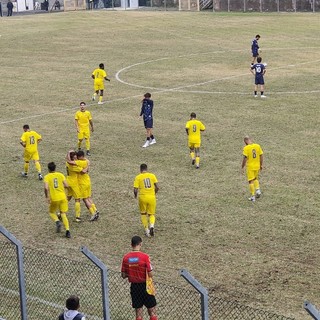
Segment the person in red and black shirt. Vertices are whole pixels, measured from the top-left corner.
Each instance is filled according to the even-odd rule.
[[[158,317],[156,315],[156,301],[155,296],[147,293],[146,283],[146,279],[147,275],[152,278],[152,268],[149,256],[141,251],[142,241],[141,237],[137,236],[133,236],[131,240],[132,251],[128,253],[123,257],[121,271],[122,278],[127,278],[131,284],[130,291],[132,302],[132,307],[135,308],[136,314],[136,320],[142,320],[143,310],[144,305],[147,307],[150,320],[158,320]]]

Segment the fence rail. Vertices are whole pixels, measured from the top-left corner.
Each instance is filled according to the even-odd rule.
[[[25,292],[19,290],[19,271],[15,246],[10,242],[0,240],[0,317],[9,320],[25,319],[34,320],[42,320],[44,315],[49,319],[56,319],[59,313],[63,310],[66,298],[73,293],[81,298],[81,311],[86,314],[86,320],[127,320],[132,319],[133,315],[131,304],[129,284],[127,280],[122,279],[119,271],[108,270],[103,263],[86,248],[80,249],[92,262],[79,253],[79,262],[31,248],[23,247],[23,253]],[[255,320],[290,320],[291,318],[246,306],[234,301],[229,301],[215,296],[212,292],[208,294],[207,290],[185,270],[181,270],[181,275],[191,284],[190,288],[184,288],[159,282],[156,282],[158,309],[159,319],[164,320],[180,319],[187,320],[228,319]],[[28,316],[20,313],[20,300],[22,294],[26,300]]]

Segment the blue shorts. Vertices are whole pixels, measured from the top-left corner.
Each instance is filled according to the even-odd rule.
[[[259,55],[258,51],[254,51],[253,53],[252,51],[252,56],[254,57],[258,57]]]
[[[144,125],[146,129],[149,128],[147,129],[153,128],[153,119],[148,119],[144,121]]]
[[[256,75],[255,80],[255,85],[264,85],[264,79],[263,75]]]

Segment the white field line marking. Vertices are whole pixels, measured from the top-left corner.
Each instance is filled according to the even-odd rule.
[[[214,79],[203,82],[172,88],[171,89],[165,88],[152,87],[139,85],[125,81],[120,78],[120,75],[123,71],[128,70],[136,66],[137,66],[150,63],[155,62],[172,59],[176,58],[174,57],[165,57],[167,58],[163,58],[152,60],[154,61],[150,60],[143,62],[137,63],[123,68],[117,72],[115,76],[118,81],[129,86],[147,89],[151,89],[161,91],[159,92],[166,91],[176,91],[176,90],[199,86],[211,83],[230,79],[244,76],[248,76],[248,72],[246,73],[230,76],[217,79]],[[311,61],[303,62],[293,65],[287,65],[281,66],[277,68],[269,69],[270,70],[276,70],[283,69],[289,67],[296,67],[302,65],[308,64],[315,63],[319,62],[320,60],[315,60],[317,61]],[[202,55],[200,54],[189,54],[191,55],[186,55],[176,57],[179,58],[194,55]],[[225,51],[216,51],[211,53],[213,53],[213,54],[218,52],[220,53]],[[242,50],[230,50],[233,51],[244,51]],[[221,94],[223,92],[217,92]],[[207,54],[209,53],[205,53],[203,54]],[[214,93],[216,92],[212,92],[210,93]]]
[[[156,90],[156,94],[175,91],[177,92],[194,93],[217,94],[230,94],[245,95],[249,95],[250,93],[236,92],[228,93],[230,92],[193,91],[182,91],[181,89],[197,86],[213,82],[221,81],[243,76],[249,73],[211,80],[205,82],[172,88],[156,88],[137,85],[126,82],[120,79],[119,75],[124,71],[139,65],[161,61],[166,60],[173,59],[173,57],[165,57],[157,59],[145,61],[128,66],[118,71],[115,76],[118,81],[129,86],[137,87],[145,89],[151,89]],[[20,118],[0,122],[0,126],[1,125],[7,124],[24,120],[41,117],[54,114],[66,112],[72,110],[76,109],[80,106],[74,106],[69,108],[68,108],[41,114],[33,115]],[[241,52],[245,50],[230,50],[228,51],[217,51],[200,53],[196,53],[185,55],[181,55],[177,57],[179,58],[200,55],[229,52],[232,51]],[[119,101],[125,100],[129,100],[133,98],[141,97],[141,95],[134,95],[132,96],[126,97],[114,99],[115,100],[106,101],[102,104],[107,104]],[[320,91],[314,90],[315,91],[295,92],[279,92],[276,94],[293,94],[316,93]],[[318,61],[313,61],[301,63],[296,65],[295,66],[300,65],[312,63],[319,62],[320,60],[316,60]],[[292,48],[280,48],[276,50],[292,50]],[[275,70],[288,67],[286,66],[275,68],[269,70]],[[87,106],[93,106],[97,103],[90,103],[92,104],[87,104]],[[316,47],[310,47],[309,49],[318,48]],[[294,65],[290,65],[293,67]]]
[[[61,310],[65,310],[65,306],[64,306],[54,303],[48,301],[40,298],[29,295],[27,295],[27,299],[33,301],[41,303],[54,308]],[[20,293],[17,291],[10,289],[5,288],[1,286],[0,285],[0,290],[6,293],[8,293],[16,296],[20,296]],[[102,320],[104,319],[93,315],[86,314],[86,316],[91,318],[95,320]],[[1,317],[0,319],[1,320]]]

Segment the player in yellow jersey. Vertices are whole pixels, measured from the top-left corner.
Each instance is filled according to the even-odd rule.
[[[249,183],[250,192],[251,196],[250,196],[249,200],[253,202],[261,196],[261,192],[258,178],[259,172],[263,167],[263,151],[260,145],[253,142],[249,135],[244,138],[245,147],[243,149],[243,155],[242,168],[243,174],[246,166],[247,172],[247,179]]]
[[[107,78],[107,74],[105,70],[104,69],[104,65],[105,64],[101,63],[99,64],[99,68],[95,69],[92,74],[92,78],[94,79],[94,91],[95,91],[92,97],[93,102],[94,101],[100,92],[98,104],[103,104],[102,99],[103,99],[104,85],[104,80],[106,80],[110,82],[110,79]]]
[[[23,126],[24,133],[22,135],[20,139],[20,143],[24,148],[24,172],[22,172],[22,176],[24,177],[28,177],[29,165],[29,163],[32,159],[35,163],[35,167],[38,172],[38,179],[42,181],[43,177],[41,173],[41,166],[39,161],[38,144],[38,143],[42,141],[42,139],[41,135],[34,131],[30,130],[29,124],[28,126],[27,124]]]
[[[93,123],[91,114],[87,109],[86,111],[86,106],[85,102],[81,102],[80,105],[80,110],[76,112],[75,117],[75,125],[77,130],[78,136],[78,149],[81,150],[81,144],[83,140],[84,139],[85,139],[86,149],[86,153],[89,157],[90,155],[90,129],[92,133],[93,131],[94,133]]]
[[[190,150],[190,154],[192,161],[192,165],[196,165],[197,170],[200,166],[200,156],[201,136],[201,132],[205,131],[205,127],[203,123],[200,121],[196,119],[196,115],[193,111],[190,116],[190,120],[186,123],[186,126],[185,126],[188,137],[188,146]]]
[[[83,200],[86,206],[89,211],[91,216],[90,221],[95,221],[99,219],[100,214],[95,205],[92,198],[91,187],[91,180],[88,172],[89,172],[90,163],[89,160],[84,157],[84,152],[82,151],[78,151],[77,154],[77,160],[75,160],[75,164],[81,167],[82,167],[86,168],[86,172],[83,172],[79,173],[78,178],[79,185],[80,189],[80,196]]]
[[[155,175],[147,171],[147,164],[140,164],[140,174],[135,177],[134,184],[134,197],[137,198],[139,193],[138,202],[141,215],[141,221],[145,230],[145,234],[147,237],[154,236],[155,219],[156,207],[156,194],[159,189],[158,185],[158,181]]]
[[[68,152],[67,157],[66,167],[67,175],[67,182],[69,186],[68,191],[68,201],[70,201],[72,197],[74,198],[75,202],[75,221],[77,222],[81,222],[81,208],[80,203],[81,195],[78,177],[80,173],[86,173],[88,169],[88,166],[87,168],[81,167],[75,164],[70,164],[68,161],[72,162],[76,160],[77,160],[76,154],[77,153],[72,150]]]
[[[69,222],[66,214],[68,210],[68,203],[66,194],[65,190],[68,186],[65,176],[61,173],[56,171],[56,166],[54,162],[49,162],[48,167],[49,172],[44,178],[44,190],[45,196],[49,204],[49,214],[52,219],[56,224],[56,231],[57,233],[61,232],[61,223],[56,212],[59,211],[63,223],[66,230],[66,237],[70,238],[71,236],[69,228]]]

